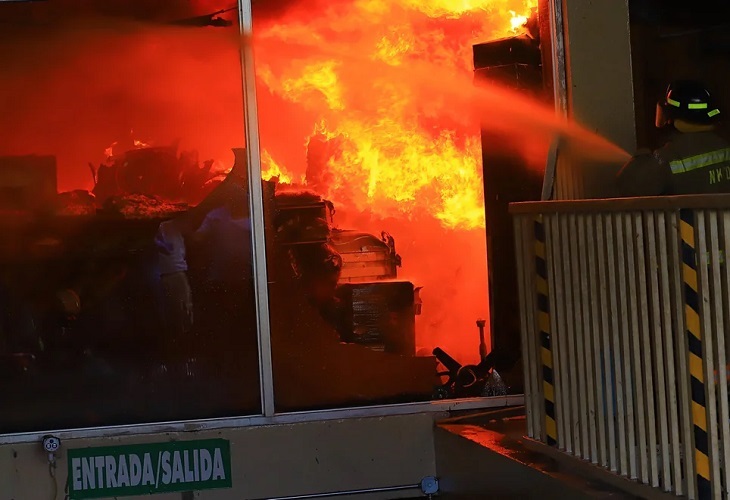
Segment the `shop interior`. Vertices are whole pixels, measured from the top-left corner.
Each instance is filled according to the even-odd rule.
[[[226,1],[52,1],[0,4],[0,57],[6,64],[0,88],[7,97],[0,126],[0,224],[5,232],[0,251],[0,368],[5,372],[0,387],[10,409],[0,417],[0,432],[9,432],[249,415],[261,413],[256,299],[251,246],[250,201],[249,148],[260,147],[275,404],[278,412],[502,395],[521,391],[514,344],[518,335],[511,301],[496,302],[489,292],[507,279],[488,273],[488,263],[498,270],[510,245],[488,258],[488,233],[509,241],[505,201],[488,187],[517,178],[487,172],[486,163],[512,158],[512,172],[531,172],[530,192],[540,180],[546,145],[518,149],[516,163],[501,133],[480,132],[480,119],[458,95],[480,78],[517,88],[542,89],[539,22],[535,0],[513,0],[472,10],[443,2],[364,2],[320,3],[269,1],[254,2],[254,39],[240,37],[237,7]],[[245,145],[240,44],[254,44],[260,145]],[[431,91],[452,81],[449,94]],[[511,340],[511,356],[498,351]]]

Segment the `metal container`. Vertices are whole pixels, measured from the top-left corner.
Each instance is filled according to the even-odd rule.
[[[331,234],[331,243],[341,256],[343,263],[340,279],[340,283],[350,283],[397,279],[397,269],[402,261],[395,251],[394,239],[387,233],[383,232],[379,238],[371,234],[348,230],[334,230]]]
[[[347,332],[343,333],[343,341],[367,346],[375,350],[407,355],[415,355],[415,307],[416,294],[413,283],[402,281],[356,283],[340,285],[338,293],[342,301]]]
[[[330,225],[334,209],[331,203],[312,193],[304,192],[285,192],[276,194],[276,213],[274,222],[278,242],[283,245],[289,245],[323,243],[327,242],[330,234]]]

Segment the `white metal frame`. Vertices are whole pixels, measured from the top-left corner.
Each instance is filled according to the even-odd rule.
[[[5,434],[0,434],[0,445],[37,442],[50,433],[64,440],[127,436],[175,432],[194,432],[218,429],[230,429],[255,426],[289,424],[350,418],[380,417],[421,413],[441,413],[454,411],[484,409],[524,405],[524,395],[512,395],[500,397],[488,397],[347,408],[277,414],[275,410],[272,361],[271,354],[269,304],[265,236],[263,194],[261,182],[261,160],[259,136],[254,56],[251,43],[253,28],[253,21],[251,0],[238,0],[241,38],[241,58],[244,98],[244,118],[250,192],[250,209],[252,230],[254,286],[257,305],[257,316],[261,403],[262,415],[222,418],[173,421],[145,424],[136,424]]]
[[[358,418],[379,417],[425,413],[442,413],[455,411],[488,409],[524,405],[524,395],[503,396],[505,397],[473,398],[416,403],[348,408],[289,413],[267,416],[259,415],[236,417],[164,422],[148,424],[135,424],[115,426],[72,429],[0,435],[0,445],[39,442],[44,436],[51,434],[63,440],[73,439],[129,436],[162,433],[192,432],[272,425],[280,425]]]
[[[244,91],[244,117],[248,165],[253,254],[253,265],[255,296],[257,303],[257,316],[261,397],[263,415],[269,417],[274,415],[274,395],[270,335],[270,318],[267,274],[263,196],[261,180],[261,163],[254,56],[252,44],[253,26],[252,5],[251,0],[239,0],[239,18],[241,41],[241,61]]]

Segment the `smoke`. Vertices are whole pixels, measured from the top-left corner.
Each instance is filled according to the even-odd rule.
[[[114,142],[130,144],[134,138],[153,145],[168,145],[179,139],[181,149],[199,150],[201,161],[210,158],[232,163],[230,148],[244,144],[242,86],[237,28],[180,28],[162,24],[96,16],[60,19],[50,25],[39,21],[36,12],[27,14],[32,21],[0,32],[0,58],[3,62],[3,75],[0,86],[4,100],[0,125],[0,154],[51,154],[57,157],[60,190],[91,188],[92,182],[87,163],[104,161],[104,150]],[[202,12],[193,2],[174,2],[184,7],[169,10],[170,18]],[[74,2],[74,5],[103,5],[107,12],[114,12],[112,3]],[[49,6],[59,9],[67,2],[45,2],[38,7]],[[161,8],[162,2],[149,2]],[[1,4],[0,17],[6,13]]]

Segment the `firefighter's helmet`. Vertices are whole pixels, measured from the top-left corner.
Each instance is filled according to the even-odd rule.
[[[663,98],[657,103],[655,124],[659,128],[673,124],[675,120],[679,120],[702,125],[710,125],[719,119],[720,112],[711,94],[703,84],[693,81],[677,81],[669,85]]]

